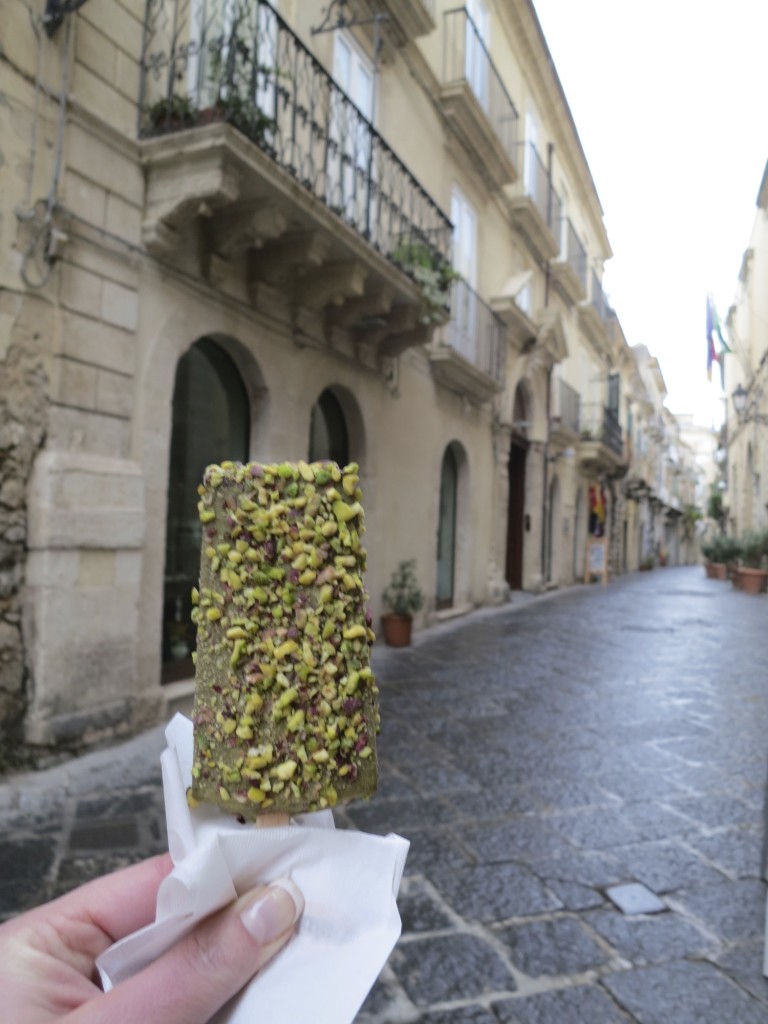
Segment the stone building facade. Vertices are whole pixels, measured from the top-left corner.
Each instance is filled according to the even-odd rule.
[[[766,165],[757,196],[754,221],[737,279],[733,303],[727,315],[728,336],[732,352],[724,357],[727,392],[724,453],[726,457],[724,478],[726,486],[723,497],[727,512],[727,531],[736,537],[748,530],[761,530],[768,527],[768,338],[766,331],[768,315],[768,164]],[[738,388],[745,392],[741,409],[737,410],[733,397]]]
[[[602,271],[611,254],[596,187],[530,0],[473,0],[461,8],[440,0],[206,0],[89,0],[74,13],[44,18],[44,3],[4,0],[0,92],[0,723],[9,747],[29,753],[81,747],[152,723],[191,688],[189,598],[199,548],[194,488],[206,463],[219,460],[325,458],[359,462],[367,515],[371,606],[378,618],[383,587],[399,562],[413,557],[427,602],[418,626],[508,597],[511,589],[538,590],[583,578],[585,542],[601,503],[615,571],[633,566],[616,545],[624,518],[630,349],[602,289]]]

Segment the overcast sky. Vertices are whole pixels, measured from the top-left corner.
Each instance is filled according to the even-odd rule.
[[[763,0],[534,0],[600,196],[614,257],[606,266],[605,287],[630,344],[644,343],[659,358],[669,393],[667,404],[675,412],[693,412],[703,424],[719,419],[719,373],[716,365],[711,386],[706,379],[705,303],[708,290],[712,292],[722,319],[734,297],[739,269],[756,211],[756,198],[768,154],[768,2]]]

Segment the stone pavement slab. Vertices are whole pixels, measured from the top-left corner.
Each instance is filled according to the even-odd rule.
[[[768,761],[767,596],[749,598],[694,567],[625,576],[605,586],[577,587],[496,609],[484,610],[420,633],[408,650],[376,649],[374,662],[382,689],[381,788],[374,802],[337,811],[339,827],[401,832],[412,842],[400,898],[404,934],[358,1017],[358,1024],[749,1024],[768,1019],[768,983],[761,975],[765,912],[764,815]],[[126,743],[38,773],[0,780],[0,918],[40,902],[93,876],[166,848],[159,766],[161,728]],[[622,915],[605,895],[609,886],[636,883],[648,886],[669,908],[657,914]]]

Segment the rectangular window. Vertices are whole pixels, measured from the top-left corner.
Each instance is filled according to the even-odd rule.
[[[487,113],[489,104],[489,88],[488,81],[489,67],[487,53],[489,46],[489,15],[484,0],[467,0],[466,7],[467,15],[465,49],[465,77],[478,101]]]
[[[477,216],[474,208],[458,186],[454,186],[452,190],[451,203],[451,217],[454,227],[454,255],[453,262],[454,268],[474,289],[477,278]]]
[[[452,347],[473,363],[476,359],[478,343],[478,307],[476,295],[474,290],[477,276],[477,217],[474,208],[459,188],[454,186],[451,199],[451,216],[454,227],[454,243],[453,266],[463,280],[455,282],[452,291],[452,315],[450,327]]]
[[[619,374],[611,374],[608,379],[608,400],[607,404],[609,410],[618,421],[619,418],[620,396],[620,378]]]
[[[331,95],[329,135],[331,141],[327,168],[329,205],[364,232],[372,201],[371,176],[372,137],[370,125],[373,119],[374,89],[374,75],[372,63],[358,47],[349,33],[338,32],[335,39],[333,69],[333,77],[345,95],[337,93]]]
[[[197,108],[204,109],[224,100],[239,100],[248,107],[252,104],[268,118],[276,121],[276,85],[278,57],[278,25],[275,12],[268,4],[262,3],[243,8],[230,0],[216,4],[201,0],[192,0],[189,16],[189,55],[186,74],[188,94]],[[273,133],[270,129],[263,134],[271,141]]]

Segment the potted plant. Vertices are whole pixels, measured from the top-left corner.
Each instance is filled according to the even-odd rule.
[[[742,548],[741,540],[734,537],[721,536],[717,550],[718,556],[721,563],[725,563],[727,576],[729,579],[737,565],[738,561],[741,556]]]
[[[422,308],[419,320],[423,324],[444,324],[449,316],[451,286],[460,276],[440,252],[425,242],[403,241],[392,254],[392,260],[419,285],[422,295]]]
[[[423,603],[423,595],[418,583],[415,572],[415,559],[400,562],[382,596],[385,604],[392,611],[381,616],[385,641],[389,646],[400,647],[409,645],[411,641],[412,623],[413,613],[419,610]]]
[[[147,124],[147,134],[152,135],[162,134],[192,127],[196,124],[198,113],[190,99],[183,95],[174,94],[158,101],[146,108],[145,113]]]
[[[764,592],[768,583],[768,571],[763,566],[765,557],[768,552],[768,531],[747,530],[741,537],[741,564],[732,571],[732,582],[736,588],[750,594],[758,594]]]
[[[719,572],[722,568],[722,578],[725,579],[725,565],[718,566],[716,562],[715,553],[716,547],[714,539],[713,540],[701,542],[701,552],[705,561],[705,573],[707,578],[719,578]]]
[[[226,35],[222,35],[208,46],[208,67],[209,93],[215,93],[213,104],[200,109],[197,120],[201,124],[223,121],[231,125],[262,148],[270,149],[277,126],[276,121],[258,106],[259,83],[274,83],[281,73],[258,62],[258,52],[247,38],[247,29],[242,25],[244,14],[236,16]]]
[[[705,569],[708,577],[717,579],[726,580],[733,569],[735,563],[741,553],[741,544],[738,539],[722,535],[717,535],[707,544],[702,545],[702,551],[707,561]]]
[[[647,555],[640,561],[639,566],[639,571],[651,571],[654,567],[654,559],[652,555]]]

